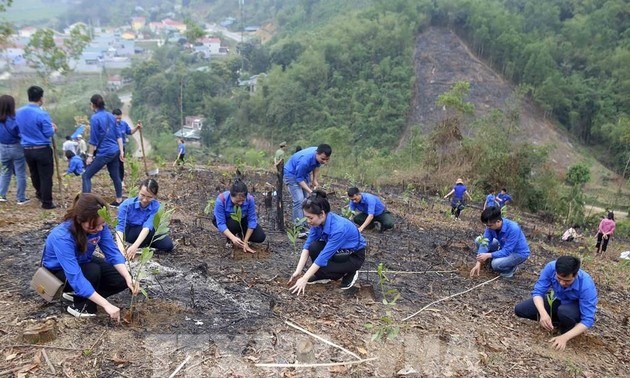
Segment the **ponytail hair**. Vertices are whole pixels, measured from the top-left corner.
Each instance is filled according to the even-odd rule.
[[[248,191],[248,189],[246,185],[241,179],[242,178],[236,178],[231,187],[230,188],[230,196],[234,197],[237,196],[242,196],[247,197]]]
[[[331,208],[329,203],[325,192],[320,190],[315,190],[306,198],[302,204],[302,209],[310,213],[320,215],[323,211],[326,215],[330,212]]]
[[[90,102],[98,109],[104,109],[105,107],[105,102],[103,98],[100,94],[95,94],[91,97]]]

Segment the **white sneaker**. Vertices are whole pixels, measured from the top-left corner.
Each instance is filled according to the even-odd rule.
[[[349,273],[345,275],[342,279],[342,280],[340,288],[341,290],[345,290],[350,289],[357,281],[359,274],[358,270],[353,273]]]
[[[86,311],[75,308],[73,304],[67,307],[67,312],[72,315],[78,318],[85,318],[94,317],[97,315],[94,313],[86,312]]]
[[[307,232],[301,232],[298,234],[298,238],[301,239],[306,239],[308,237],[309,233]]]
[[[62,294],[62,298],[68,301],[73,302],[74,302],[74,292],[63,292]]]
[[[307,283],[308,284],[326,284],[330,282],[332,280],[323,278],[319,279],[314,276],[310,277]]]

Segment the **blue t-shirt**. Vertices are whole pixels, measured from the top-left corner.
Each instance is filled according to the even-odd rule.
[[[84,172],[84,165],[83,161],[79,156],[75,155],[70,159],[68,168],[66,172],[67,174],[71,174],[80,175]]]
[[[36,104],[29,104],[20,108],[16,113],[16,120],[19,127],[21,138],[21,143],[23,147],[45,146],[51,143],[50,139],[54,134],[54,128],[49,114]]]
[[[459,200],[463,199],[465,193],[467,189],[465,185],[463,184],[457,184],[453,187],[454,193],[453,199]]]
[[[496,251],[491,253],[492,258],[499,258],[508,256],[513,253],[515,253],[524,258],[529,257],[530,251],[525,236],[520,227],[516,222],[503,218],[503,223],[501,229],[497,231],[491,229],[487,227],[483,236],[488,240],[488,246],[483,245],[479,246],[478,254],[484,253],[488,252],[488,247],[495,240],[499,243],[499,249]]]
[[[20,142],[20,131],[16,121],[14,117],[8,116],[4,122],[0,122],[0,144],[16,144]]]
[[[352,250],[356,251],[365,248],[366,242],[364,238],[360,233],[354,223],[343,217],[331,212],[326,214],[326,219],[323,225],[310,228],[309,235],[302,248],[307,250],[314,241],[325,241],[325,246],[313,263],[321,267],[327,266],[330,259],[338,250]]]
[[[70,285],[77,295],[81,297],[87,298],[94,294],[95,290],[91,284],[85,277],[82,272],[80,265],[91,262],[97,245],[104,255],[107,262],[113,265],[124,264],[126,260],[118,248],[106,223],[101,232],[87,235],[87,250],[85,254],[78,251],[76,241],[70,231],[71,221],[65,221],[54,228],[47,237],[43,254],[43,266],[50,270],[57,270],[62,269]]]
[[[503,208],[506,204],[509,201],[513,201],[512,196],[507,193],[499,193],[497,196],[498,200],[499,198],[500,207]]]
[[[159,201],[155,200],[151,201],[146,207],[142,207],[138,196],[129,198],[122,202],[118,209],[118,222],[116,226],[116,231],[125,232],[126,226],[141,226],[150,230],[155,230],[154,219],[155,215],[159,211],[160,205]]]
[[[310,183],[309,174],[316,168],[320,167],[320,163],[316,159],[315,154],[316,156],[317,147],[310,147],[301,150],[292,155],[284,167],[284,177],[287,179],[293,179],[298,183],[303,182]]]
[[[181,155],[185,155],[186,149],[185,144],[181,143],[180,143],[178,147],[178,154]]]
[[[382,214],[386,209],[384,205],[378,197],[369,193],[361,192],[361,200],[359,203],[355,203],[352,201],[350,201],[349,206],[350,210],[354,211],[356,210],[366,214],[371,215],[377,216]]]
[[[99,155],[109,155],[118,153],[120,150],[118,144],[117,139],[122,137],[120,130],[117,126],[115,116],[103,109],[98,109],[92,116],[90,120],[90,131],[89,144],[95,146]]]
[[[486,200],[486,207],[494,207],[498,206],[495,195],[493,194],[488,194]]]
[[[133,134],[131,128],[126,121],[122,120],[116,124],[120,131],[123,143],[125,146],[128,142],[128,138],[125,136]]]
[[[560,304],[569,304],[578,302],[580,313],[580,323],[584,324],[586,327],[590,328],[594,325],[596,308],[598,301],[598,294],[593,280],[589,274],[580,269],[573,283],[568,288],[563,288],[558,281],[556,277],[556,261],[552,261],[547,264],[541,272],[540,277],[531,293],[533,297],[538,296],[544,299],[546,294],[550,288],[554,290],[554,297],[560,300]]]
[[[236,213],[236,205],[232,202],[229,190],[217,195],[217,197],[215,201],[214,214],[218,229],[222,234],[227,228],[227,219],[231,219],[231,215]],[[257,226],[257,220],[256,207],[254,198],[251,194],[247,194],[246,200],[241,206],[242,219],[247,219],[247,225],[248,229],[255,229]]]

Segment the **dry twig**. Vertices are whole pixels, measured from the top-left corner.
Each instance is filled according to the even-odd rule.
[[[191,356],[189,355],[188,355],[185,360],[181,363],[169,377],[170,378],[172,378],[176,376],[186,363],[190,360]]]
[[[44,347],[42,350],[42,354],[51,371],[52,375],[56,375],[56,371],[53,364],[51,362],[46,352],[46,350]]]
[[[48,345],[28,344],[15,344],[13,345],[4,345],[0,346],[0,349],[13,348],[27,348],[31,347],[38,348],[44,348],[61,350],[74,351],[81,351],[80,349],[63,347],[52,346]]]
[[[367,362],[372,361],[377,359],[377,357],[373,357],[371,358],[363,359],[345,362],[323,363],[305,364],[277,364],[265,363],[255,364],[256,367],[277,367],[286,368],[284,367],[293,368],[305,368],[322,367],[326,367],[347,365],[358,364]]]
[[[458,272],[458,270],[454,270],[434,271],[389,271],[389,270],[384,273],[389,274],[416,274],[437,273],[451,273]],[[378,273],[378,271],[374,270],[359,270],[360,273]]]
[[[337,348],[351,355],[357,359],[357,360],[361,360],[361,357],[354,353],[346,349],[327,340],[323,338],[322,337],[312,333],[305,329],[285,320],[285,323],[290,326],[311,336],[316,338],[321,341],[329,345]]]
[[[457,293],[440,299],[432,302],[428,304],[418,311],[407,317],[401,320],[403,321],[403,322],[408,320],[415,316],[429,307],[440,302],[447,300],[452,298],[469,292],[481,286],[485,285],[498,279],[501,276],[497,276],[492,279],[486,281],[473,287],[462,292]]]

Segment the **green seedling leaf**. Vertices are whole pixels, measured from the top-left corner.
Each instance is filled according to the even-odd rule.
[[[204,209],[204,214],[208,215],[213,213],[215,205],[215,199],[209,199],[205,208]]]
[[[371,323],[368,323],[364,324],[364,327],[367,329],[373,329],[374,327],[375,326]]]
[[[146,290],[144,288],[140,287],[139,289],[142,294],[143,294],[146,299],[149,299],[148,294]]]

